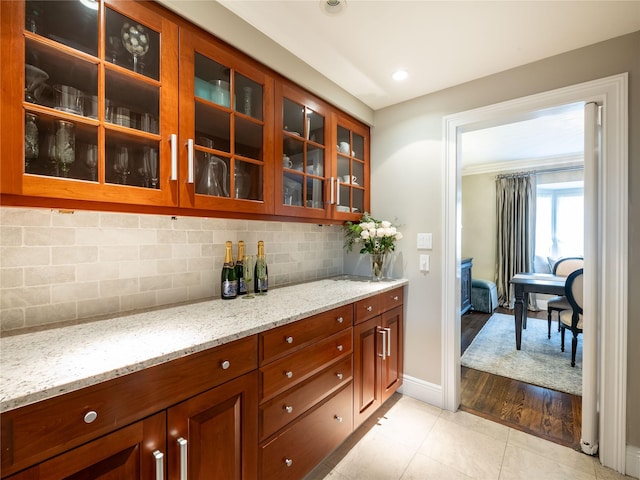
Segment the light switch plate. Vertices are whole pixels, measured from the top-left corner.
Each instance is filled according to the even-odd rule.
[[[417,236],[417,249],[432,249],[432,234],[430,233],[418,233]]]
[[[430,256],[426,254],[421,254],[419,257],[419,267],[421,272],[429,272],[430,268]]]

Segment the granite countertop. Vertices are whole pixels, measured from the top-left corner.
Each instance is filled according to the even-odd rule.
[[[0,338],[0,413],[89,386],[242,338],[408,284],[406,280],[392,280],[371,283],[367,278],[342,276],[307,283],[271,289],[267,295],[248,300],[238,298],[231,301],[215,300],[121,316],[114,318],[37,332]]]

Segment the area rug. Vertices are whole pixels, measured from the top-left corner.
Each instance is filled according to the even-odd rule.
[[[522,332],[521,350],[516,350],[515,341],[515,324],[513,315],[494,313],[463,354],[461,360],[463,366],[518,380],[535,385],[580,396],[582,391],[582,336],[578,336],[578,344],[575,367],[571,367],[571,342],[572,334],[568,329],[565,333],[565,352],[560,352],[561,333],[557,331],[557,321],[553,320],[551,334],[551,339],[547,339],[547,320],[528,318],[527,329]]]

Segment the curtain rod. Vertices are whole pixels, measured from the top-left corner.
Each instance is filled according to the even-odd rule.
[[[517,177],[521,176],[538,175],[571,171],[585,170],[583,165],[576,165],[574,166],[561,167],[555,168],[551,168],[536,170],[517,172],[501,174],[496,175],[496,179],[509,178]]]

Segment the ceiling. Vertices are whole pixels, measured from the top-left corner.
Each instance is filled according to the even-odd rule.
[[[375,110],[479,78],[618,36],[640,30],[640,1],[540,1],[464,1],[340,0],[345,6],[339,14],[326,14],[323,0],[217,0],[225,7],[370,107]],[[396,69],[406,69],[410,76],[400,83],[390,77]]]

